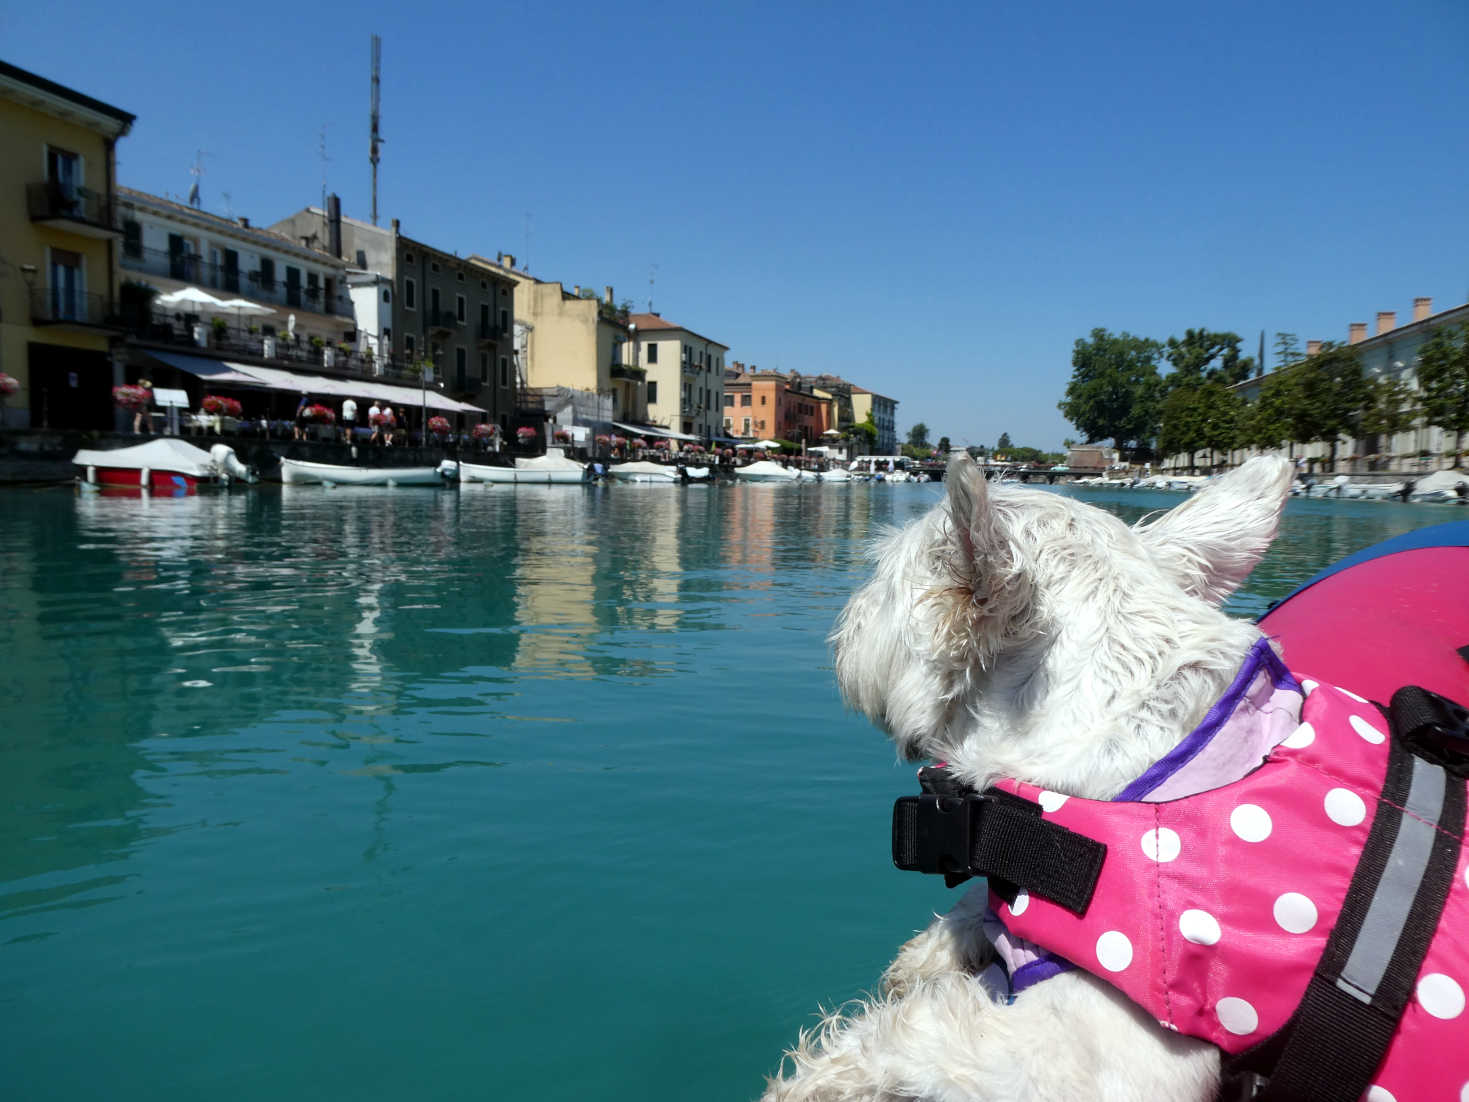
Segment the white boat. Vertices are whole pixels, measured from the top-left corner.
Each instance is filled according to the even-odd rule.
[[[409,485],[438,485],[445,481],[447,474],[437,467],[369,467],[322,463],[284,458],[280,461],[282,482],[289,484],[362,485],[390,486]]]
[[[145,489],[165,493],[193,493],[199,482],[216,479],[227,483],[232,477],[253,482],[253,476],[228,445],[217,444],[208,452],[174,437],[161,437],[142,444],[112,450],[82,449],[74,455],[72,463],[82,469],[81,478],[87,485]]]
[[[844,468],[838,466],[834,466],[826,470],[817,472],[816,477],[819,481],[848,483],[853,480],[851,472]]]
[[[687,481],[705,481],[711,479],[713,467],[690,468],[671,464],[664,464],[645,461],[634,461],[625,463],[613,464],[608,468],[608,474],[617,481],[639,483],[677,483]]]
[[[743,467],[737,468],[735,473],[738,479],[749,481],[796,481],[802,478],[803,472],[797,468],[788,468],[770,460],[760,460]]]
[[[513,467],[478,464],[461,461],[459,465],[459,478],[461,483],[474,482],[520,484],[579,484],[586,480],[585,464],[566,458],[563,448],[549,447],[545,455],[531,458],[516,458]]]
[[[1469,500],[1469,474],[1459,470],[1440,470],[1418,479],[1411,490],[1409,500],[1418,503],[1463,503]]]

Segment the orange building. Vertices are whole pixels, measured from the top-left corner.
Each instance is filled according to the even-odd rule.
[[[752,364],[748,367],[736,361],[726,373],[724,388],[724,430],[727,436],[748,440],[771,439],[810,444],[819,443],[825,430],[832,426],[831,398],[813,393],[813,387],[798,376],[762,370]]]

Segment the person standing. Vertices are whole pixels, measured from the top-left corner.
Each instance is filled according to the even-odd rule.
[[[368,421],[372,431],[370,439],[370,443],[376,444],[381,442],[382,419],[381,410],[375,398],[368,412]]]
[[[381,417],[383,432],[384,446],[392,446],[395,429],[395,418],[392,407],[385,402],[381,411]]]
[[[348,397],[343,400],[341,411],[341,416],[345,442],[351,444],[354,440],[355,423],[357,414],[357,404],[353,398]]]

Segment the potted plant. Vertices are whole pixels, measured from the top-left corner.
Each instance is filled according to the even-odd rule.
[[[4,428],[5,420],[5,412],[6,400],[19,391],[19,381],[5,372],[0,372],[0,428]]]
[[[553,435],[553,440],[559,444],[569,444],[572,440],[572,435],[567,429],[556,429]]]
[[[498,434],[498,426],[489,422],[480,422],[473,426],[471,434],[474,439],[480,441],[488,440]]]
[[[536,430],[530,426],[520,426],[516,431],[517,440],[522,447],[526,447],[531,445],[537,436]]]
[[[451,431],[451,427],[447,418],[439,414],[428,419],[427,426],[429,432],[435,436],[442,437],[449,435]]]
[[[225,318],[216,316],[211,321],[211,326],[216,344],[223,343],[228,334],[228,323]]]

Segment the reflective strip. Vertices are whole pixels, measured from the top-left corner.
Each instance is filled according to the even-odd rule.
[[[1396,948],[1427,868],[1444,802],[1446,775],[1442,769],[1414,756],[1409,792],[1405,804],[1406,814],[1398,813],[1398,830],[1385,867],[1347,961],[1336,982],[1338,987],[1364,1003],[1371,1003]]]

